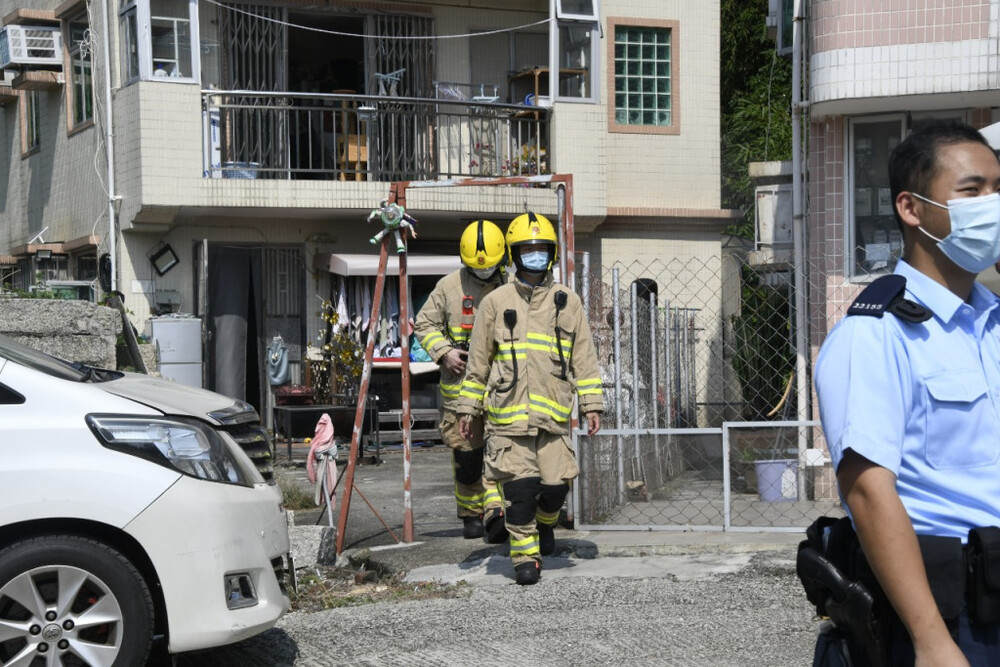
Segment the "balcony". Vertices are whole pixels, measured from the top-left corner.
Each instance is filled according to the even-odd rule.
[[[549,149],[549,108],[503,104],[481,99],[464,100],[309,93],[206,90],[202,91],[203,127],[203,178],[360,181],[432,180],[471,177],[529,176],[548,173],[552,155]]]

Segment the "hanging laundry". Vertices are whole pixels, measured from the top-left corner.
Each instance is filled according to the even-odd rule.
[[[337,333],[348,328],[350,323],[348,309],[347,283],[345,277],[338,277],[338,283],[335,308],[338,318],[338,322],[333,328],[333,332]]]

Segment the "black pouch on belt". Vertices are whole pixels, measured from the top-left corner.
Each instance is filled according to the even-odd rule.
[[[970,616],[974,623],[981,626],[996,625],[1000,620],[1000,528],[991,526],[972,529],[969,534],[968,543],[970,566],[969,605]]]
[[[965,558],[960,538],[919,535],[917,537],[928,580],[929,586],[942,618],[946,621],[957,619],[965,604],[966,572]]]

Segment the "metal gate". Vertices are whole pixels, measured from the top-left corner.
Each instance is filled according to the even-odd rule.
[[[601,431],[593,438],[580,431],[573,434],[581,473],[573,492],[576,525],[585,529],[711,530],[802,530],[819,515],[841,512],[829,459],[822,447],[818,422],[798,421],[794,387],[794,317],[789,276],[778,271],[764,276],[750,269],[739,252],[706,255],[691,254],[610,266],[593,275],[586,269],[577,278],[588,312],[601,365],[605,404]]]
[[[433,114],[428,107],[407,102],[404,98],[430,98],[433,92],[434,40],[423,38],[434,35],[434,23],[431,17],[393,14],[371,14],[366,17],[366,55],[367,90],[381,98],[369,112],[366,123],[369,146],[369,166],[378,180],[418,180],[430,178],[437,168],[431,161],[433,154]]]
[[[219,28],[224,89],[277,92],[288,90],[285,59],[288,49],[287,9],[265,5],[241,5],[237,8],[219,5]],[[275,97],[248,96],[229,100],[219,118],[223,167],[252,169],[263,178],[278,176],[288,165],[288,118],[284,108],[288,101]]]

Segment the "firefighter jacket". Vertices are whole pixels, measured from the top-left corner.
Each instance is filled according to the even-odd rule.
[[[415,333],[422,346],[434,362],[440,365],[443,356],[456,347],[467,349],[476,311],[483,298],[506,280],[506,274],[499,271],[488,281],[480,280],[464,267],[447,275],[438,282],[415,319]],[[443,408],[454,411],[464,376],[455,374],[441,365],[440,390]]]
[[[491,293],[481,304],[472,336],[466,374],[461,390],[457,412],[474,415],[484,412],[487,433],[506,435],[532,435],[541,430],[556,434],[569,434],[575,395],[583,412],[603,411],[603,397],[601,376],[591,333],[580,298],[565,286],[554,283],[550,272],[541,285],[534,287],[517,279]]]

